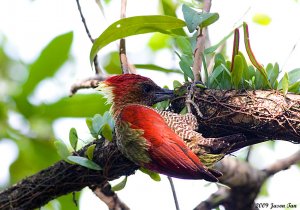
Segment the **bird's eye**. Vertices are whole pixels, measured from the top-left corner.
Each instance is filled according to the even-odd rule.
[[[147,84],[143,84],[143,88],[142,86],[143,90],[144,93],[150,93],[148,92],[152,91],[152,89],[153,89],[151,85]]]

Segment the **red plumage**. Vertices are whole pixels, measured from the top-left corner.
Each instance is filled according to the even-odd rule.
[[[198,157],[186,146],[183,140],[170,129],[162,117],[153,109],[142,105],[132,104],[124,107],[120,113],[118,120],[129,122],[131,129],[140,129],[144,131],[143,137],[145,138],[150,146],[147,151],[152,161],[143,165],[143,166],[149,169],[157,172],[163,174],[174,177],[186,179],[204,179],[208,181],[218,181],[218,179],[211,173],[208,170],[200,161]]]

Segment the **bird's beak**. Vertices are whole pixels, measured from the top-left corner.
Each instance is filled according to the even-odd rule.
[[[161,88],[161,89],[155,92],[155,97],[154,102],[157,103],[165,100],[170,99],[174,96],[173,90],[172,90]]]

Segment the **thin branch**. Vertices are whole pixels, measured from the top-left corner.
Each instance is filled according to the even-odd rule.
[[[130,208],[124,203],[120,200],[118,196],[115,192],[111,190],[111,185],[107,182],[100,186],[91,186],[90,188],[100,200],[104,202],[110,210],[129,210]]]
[[[78,90],[83,89],[94,88],[98,87],[99,82],[104,80],[107,79],[107,76],[103,75],[97,75],[94,77],[92,77],[84,80],[77,83],[73,84],[70,90],[70,96],[73,96]]]
[[[267,173],[267,177],[271,176],[283,170],[285,170],[289,168],[290,166],[300,162],[300,150],[298,151],[292,155],[286,158],[279,160],[278,160],[274,163],[265,169],[263,170]]]
[[[212,194],[208,199],[200,203],[194,210],[210,210],[217,207],[217,206],[222,205],[227,209],[257,209],[254,204],[254,202],[262,186],[267,179],[271,176],[277,173],[290,167],[290,166],[300,162],[300,150],[288,157],[281,160],[278,160],[265,169],[261,170],[256,169],[246,162],[236,159],[229,157],[225,158],[216,165],[218,170],[219,170],[224,174],[220,179],[221,183],[226,185],[231,188],[226,188],[221,186],[216,193]]]
[[[84,16],[82,12],[81,6],[79,0],[76,0],[77,5],[79,13],[80,13],[81,19],[84,26],[86,32],[91,42],[94,43],[95,40],[92,37],[86,23]],[[96,74],[98,74],[102,71],[101,70],[99,66],[98,60],[98,56],[96,55],[93,62],[94,62],[95,70]]]
[[[176,210],[180,210],[178,201],[175,188],[172,178],[168,176],[167,178],[168,178],[171,188],[174,200],[175,206],[176,206]]]
[[[196,44],[196,48],[194,54],[194,61],[192,69],[193,71],[194,77],[194,81],[196,82],[201,80],[200,74],[202,66],[202,56],[204,52],[205,46],[205,42],[207,34],[207,29],[205,28],[199,28],[198,31]],[[203,9],[204,12],[209,12],[211,7],[211,0],[204,0],[204,4]]]
[[[130,73],[127,59],[126,52],[126,43],[124,38],[122,38],[121,40],[120,38],[120,43],[119,52],[120,60],[122,72],[124,74]],[[126,17],[126,10],[127,0],[122,0],[121,3],[121,19],[122,19]]]

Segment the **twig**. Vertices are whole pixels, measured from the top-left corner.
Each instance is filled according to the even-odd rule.
[[[98,87],[98,83],[101,81],[103,81],[108,77],[104,75],[97,75],[94,77],[89,78],[77,83],[73,84],[70,91],[70,96],[73,96],[79,89],[83,89],[94,88]]]
[[[248,148],[247,154],[245,160],[247,162],[249,162],[249,159],[252,152],[253,147],[252,146],[251,144]]]
[[[192,69],[193,70],[194,78],[194,82],[200,81],[201,79],[200,74],[202,66],[202,55],[204,51],[205,47],[205,42],[207,33],[207,29],[205,28],[199,28],[198,31],[197,39],[196,44],[196,48],[194,54],[194,61]],[[203,9],[204,12],[209,12],[211,7],[211,0],[204,0],[204,4]]]
[[[289,169],[288,168],[292,165],[296,164],[296,163],[300,162],[300,150],[298,151],[292,155],[286,158],[279,160],[278,160],[274,163],[265,169],[263,170],[267,173],[267,177],[271,176],[283,170]]]
[[[115,192],[111,190],[111,185],[107,182],[100,186],[91,186],[90,188],[100,200],[104,202],[110,210],[129,210],[130,208],[124,203],[120,200],[118,196]]]
[[[94,43],[95,40],[92,37],[86,23],[84,16],[82,12],[81,6],[79,0],[76,0],[77,5],[79,13],[80,13],[81,19],[84,26],[86,32],[91,42]],[[99,68],[98,58],[97,54],[94,59],[94,63],[95,69],[96,74],[99,74],[101,71],[100,66]]]
[[[175,206],[176,206],[176,210],[180,210],[178,201],[175,188],[172,178],[168,176],[167,178],[168,178],[171,188],[174,200]]]
[[[122,38],[121,40],[120,38],[120,43],[119,52],[120,60],[122,72],[124,74],[130,73],[126,54],[126,43],[124,38]],[[122,19],[126,17],[126,8],[127,0],[122,0],[121,5],[121,19]]]

